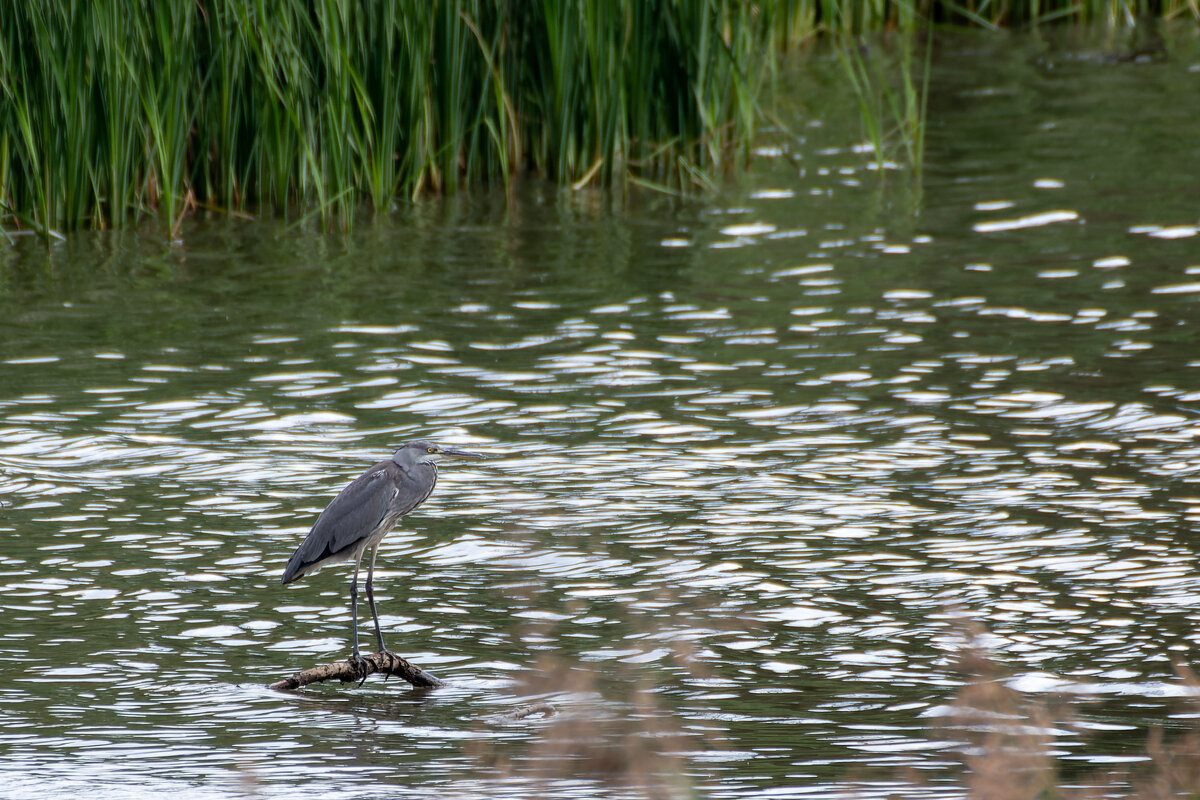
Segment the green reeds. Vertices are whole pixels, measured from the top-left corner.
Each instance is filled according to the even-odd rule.
[[[346,226],[364,202],[380,212],[399,200],[532,174],[574,186],[643,184],[671,190],[711,185],[711,176],[747,156],[761,115],[758,102],[781,51],[822,31],[851,33],[884,28],[910,31],[932,18],[992,25],[1052,18],[1133,19],[1149,0],[964,0],[916,6],[907,0],[576,0],[97,0],[6,3],[0,14],[0,228],[18,226],[43,231],[121,226],[150,213],[173,232],[189,209],[203,207],[229,211],[266,208]],[[1195,13],[1194,0],[1156,0],[1168,14]],[[902,118],[912,118],[912,93],[904,88]]]
[[[119,226],[149,211],[174,231],[185,211],[196,206],[233,210],[264,206],[306,214],[315,209],[328,222],[346,225],[364,201],[381,211],[400,199],[531,173],[565,183],[617,184],[635,178],[678,188],[746,151],[754,134],[759,87],[772,62],[771,29],[757,7],[735,0],[583,0],[518,3],[507,0],[377,0],[216,0],[72,3],[12,3],[0,15],[0,196],[7,222],[43,230]]]
[[[877,168],[882,171],[895,151],[901,151],[913,177],[914,186],[919,188],[924,157],[927,99],[932,67],[933,38],[931,26],[925,32],[923,38],[916,33],[901,33],[888,43],[877,37],[871,44],[866,44],[863,37],[844,36],[837,52],[846,76],[856,96],[866,139],[873,151]]]

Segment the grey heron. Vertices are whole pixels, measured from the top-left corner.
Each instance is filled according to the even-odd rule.
[[[365,589],[374,622],[379,653],[391,657],[383,641],[373,594],[373,572],[379,544],[400,518],[411,512],[427,499],[438,478],[437,462],[446,458],[479,458],[483,455],[445,447],[428,441],[420,440],[401,445],[391,458],[377,463],[341,490],[320,515],[305,539],[290,558],[282,576],[282,584],[288,584],[332,564],[353,561],[355,565],[350,590],[350,601],[352,609],[353,649],[349,660],[366,679],[366,661],[359,653],[357,617],[358,575],[364,553],[371,551]]]

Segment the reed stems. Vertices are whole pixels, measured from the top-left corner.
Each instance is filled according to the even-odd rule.
[[[364,202],[378,212],[414,196],[533,174],[571,185],[652,185],[676,191],[710,184],[710,176],[745,158],[762,115],[758,103],[781,52],[818,33],[892,29],[912,32],[929,19],[997,25],[1060,17],[1122,21],[1137,15],[1150,0],[1041,0],[1034,4],[992,0],[937,0],[918,7],[908,0],[662,0],[366,0],[47,0],[5,4],[0,20],[0,227],[30,227],[45,233],[84,227],[120,226],[152,213],[173,232],[190,208],[270,208],[346,226]],[[1164,14],[1194,13],[1194,0],[1155,0]],[[906,86],[900,116],[911,118],[914,97]]]

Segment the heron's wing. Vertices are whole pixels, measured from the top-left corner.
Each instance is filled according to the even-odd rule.
[[[345,487],[321,514],[305,539],[290,559],[284,573],[283,582],[287,583],[299,577],[312,566],[330,557],[352,550],[383,522],[390,512],[394,515],[396,506],[393,496],[401,491],[396,468],[389,462],[381,462]],[[401,511],[410,511],[415,505]]]

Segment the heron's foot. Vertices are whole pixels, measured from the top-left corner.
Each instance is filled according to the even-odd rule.
[[[362,686],[370,672],[370,662],[359,654],[356,649],[348,658],[347,661],[354,669],[356,675],[360,676],[360,681],[358,685]]]
[[[381,647],[378,653],[381,657],[381,668],[386,663],[386,669],[381,669],[384,673],[386,682],[390,675],[396,661],[400,660],[400,656],[396,655],[385,647]]]

